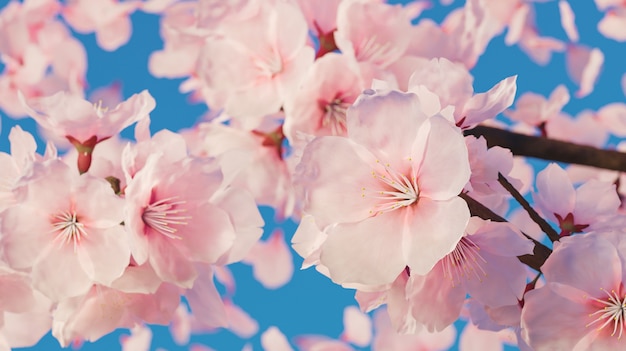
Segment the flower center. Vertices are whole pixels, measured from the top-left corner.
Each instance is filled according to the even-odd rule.
[[[72,243],[74,247],[75,252],[82,237],[87,237],[88,235],[82,222],[81,224],[75,211],[66,211],[54,216],[52,221],[53,231],[57,233],[56,241],[57,239],[61,245]]]
[[[450,279],[453,287],[460,284],[462,278],[469,279],[473,276],[482,282],[483,277],[488,276],[481,265],[486,263],[486,260],[481,256],[479,251],[480,249],[469,237],[466,236],[461,238],[461,239],[453,251],[444,257],[442,262],[443,266],[444,277]]]
[[[373,197],[382,200],[369,213],[373,215],[376,215],[391,211],[399,208],[409,206],[417,202],[419,197],[419,192],[415,176],[410,179],[405,175],[391,168],[389,164],[385,164],[383,172],[372,171],[372,176],[382,182],[385,186],[385,190],[377,190],[370,192],[366,188],[362,188],[362,197]],[[377,160],[377,164],[382,164]]]
[[[341,135],[345,134],[346,130],[346,112],[348,108],[351,104],[343,101],[338,98],[323,106],[324,111],[324,115],[321,122],[323,128],[330,128],[333,135]]]
[[[178,229],[174,226],[186,225],[191,216],[180,215],[186,211],[186,209],[179,206],[185,204],[185,201],[175,201],[178,197],[171,197],[157,201],[147,206],[144,210],[142,217],[145,224],[159,233],[173,239],[182,239],[182,237],[176,234]]]
[[[611,292],[601,289],[603,291],[608,295],[605,299],[598,299],[593,297],[585,296],[587,299],[591,299],[600,305],[595,307],[598,308],[595,312],[588,314],[591,318],[596,317],[595,319],[586,325],[586,327],[596,324],[601,324],[596,328],[599,331],[612,324],[613,328],[611,336],[615,336],[619,329],[618,340],[622,337],[624,329],[624,324],[626,316],[626,293],[621,299],[619,293],[612,289]]]

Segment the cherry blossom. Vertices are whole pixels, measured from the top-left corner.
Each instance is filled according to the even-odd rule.
[[[304,212],[313,215],[319,228],[325,228],[328,235],[320,250],[321,263],[328,268],[332,280],[341,284],[356,283],[370,285],[390,284],[407,266],[418,274],[426,274],[439,259],[451,251],[460,239],[469,216],[466,205],[457,195],[469,178],[469,165],[466,147],[459,132],[447,121],[439,116],[428,117],[421,112],[417,96],[393,91],[387,92],[366,91],[347,112],[348,137],[318,137],[308,144],[296,172],[296,182],[305,190]],[[436,170],[440,167],[446,167],[448,176],[443,178]],[[380,120],[382,116],[395,119],[391,125]],[[325,157],[331,149],[335,157]]]
[[[250,251],[248,255],[242,262],[252,264],[254,277],[265,287],[269,289],[274,289],[282,287],[291,280],[293,273],[293,260],[292,255],[285,241],[284,235],[279,229],[271,234],[269,238],[265,241],[259,241]]]
[[[307,25],[297,5],[280,1],[270,8],[263,8],[259,13],[245,21],[224,24],[220,29],[221,35],[208,37],[203,47],[197,67],[199,77],[205,86],[204,97],[211,108],[219,109],[223,108],[225,112],[234,117],[250,116],[254,117],[278,112],[287,95],[296,88],[305,72],[312,63],[314,54],[312,48],[306,45],[307,33]],[[259,32],[258,28],[266,29]]]
[[[132,254],[137,264],[149,263],[160,278],[186,288],[191,288],[197,275],[193,262],[215,263],[234,246],[237,233],[246,231],[259,232],[257,228],[262,222],[250,196],[241,189],[225,188],[222,172],[215,160],[185,157],[174,161],[176,166],[172,167],[171,159],[160,153],[152,153],[147,158],[144,165],[129,181],[125,191],[128,207],[126,219]],[[239,206],[239,216],[235,220],[231,219],[232,211]]]
[[[31,274],[34,287],[55,302],[70,297],[83,295],[95,283],[108,285],[121,276],[130,259],[130,251],[123,228],[120,224],[124,219],[124,201],[116,196],[107,182],[85,174],[81,176],[59,160],[53,160],[40,164],[36,164],[32,172],[15,190],[18,204],[0,213],[2,237],[1,243],[10,266],[17,269],[32,269]],[[61,267],[68,275],[56,274]]]
[[[525,297],[525,303],[522,313],[523,337],[534,350],[572,349],[618,349],[623,346],[622,336],[625,328],[623,320],[624,280],[623,270],[624,258],[621,249],[623,232],[607,231],[563,238],[543,267],[546,283],[544,287],[528,292]]]
[[[140,2],[136,1],[127,1],[119,2],[116,0],[109,0],[99,1],[95,3],[89,0],[70,0],[63,9],[63,15],[66,21],[77,31],[81,33],[88,33],[95,32],[98,45],[104,49],[109,51],[113,51],[127,43],[130,38],[132,29],[129,15],[133,12],[140,6]]]
[[[462,128],[468,128],[487,119],[493,118],[512,104],[516,90],[516,76],[509,77],[499,83],[487,92],[474,95],[472,84],[473,78],[464,66],[456,64],[444,58],[430,60],[429,64],[422,67],[412,74],[409,81],[409,91],[417,94],[423,104],[435,104],[432,109],[432,113],[437,113],[448,106],[453,106],[455,123]],[[435,102],[438,97],[439,103]]]
[[[561,231],[560,236],[566,236],[580,232],[585,232],[611,226],[610,221],[611,217],[615,215],[620,203],[614,184],[595,180],[590,180],[579,187],[575,189],[566,172],[557,165],[553,163],[537,175],[537,193],[533,197],[539,210],[549,219],[558,225]]]

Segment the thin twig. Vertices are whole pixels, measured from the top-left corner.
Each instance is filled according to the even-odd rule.
[[[541,229],[548,237],[552,242],[558,241],[560,238],[559,234],[550,225],[546,220],[541,217],[512,184],[500,173],[498,173],[498,181],[514,198],[526,211],[534,222],[539,225]]]
[[[523,235],[534,243],[533,254],[529,254],[518,256],[518,258],[521,262],[534,269],[540,272],[543,265],[552,252],[552,250],[533,238],[522,232]],[[503,218],[488,208],[465,193],[461,193],[459,196],[467,202],[471,215],[496,222],[508,222]]]

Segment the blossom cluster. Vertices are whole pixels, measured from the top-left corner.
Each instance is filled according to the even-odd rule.
[[[149,350],[151,335],[147,324],[169,325],[175,342],[196,351],[212,349],[190,342],[190,335],[225,327],[245,340],[259,333],[258,322],[232,301],[236,281],[228,266],[239,261],[252,266],[255,279],[268,290],[287,285],[294,273],[291,248],[303,259],[302,269],[312,267],[341,287],[354,290],[359,309],[346,307],[340,336],[300,335],[290,342],[277,326],[261,333],[261,347],[267,351],[300,350],[444,350],[454,345],[457,319],[468,320],[459,343],[462,350],[502,348],[503,342],[527,350],[617,350],[626,346],[626,290],[624,230],[625,162],[618,166],[601,158],[622,157],[623,144],[610,144],[626,135],[626,104],[616,102],[573,117],[562,111],[573,96],[580,99],[592,94],[605,60],[602,50],[581,45],[574,11],[566,0],[557,2],[565,41],[539,34],[533,1],[468,0],[450,12],[440,24],[421,15],[433,5],[426,0],[394,5],[381,0],[146,0],[140,1],[14,0],[0,10],[0,109],[13,118],[32,117],[48,145],[38,154],[36,137],[16,125],[10,132],[10,152],[0,153],[0,351],[35,345],[49,331],[63,348],[97,340],[121,327],[133,333],[120,341],[124,350]],[[123,100],[119,84],[88,93],[86,50],[72,33],[95,33],[97,45],[110,52],[126,44],[132,35],[131,14],[138,11],[160,16],[163,47],[147,59],[148,70],[154,77],[183,80],[179,90],[210,109],[201,122],[181,132],[149,130],[156,101],[147,89]],[[516,99],[518,75],[504,77],[485,91],[475,92],[472,71],[493,39],[505,33],[504,43],[518,46],[533,61],[542,66],[562,52],[575,92],[560,84],[548,96],[528,91]],[[603,14],[597,30],[610,40],[625,41],[626,9],[622,1],[595,1]],[[257,206],[271,206],[279,219],[291,218],[299,223],[295,233],[274,232],[262,241],[264,221]],[[596,156],[574,155],[571,167],[552,162],[536,174],[524,154],[562,162],[559,151],[579,147]],[[541,140],[553,149],[536,146],[533,155],[488,133],[505,129],[529,150]],[[124,140],[119,133],[133,126],[134,140]],[[626,74],[621,82],[626,95]]]

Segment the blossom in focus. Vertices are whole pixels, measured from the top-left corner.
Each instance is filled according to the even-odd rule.
[[[382,285],[391,283],[408,266],[411,272],[424,275],[444,256],[452,251],[462,236],[470,214],[465,202],[457,196],[469,179],[470,172],[467,150],[462,136],[456,127],[439,115],[429,117],[422,112],[418,98],[414,94],[395,91],[379,92],[367,90],[347,112],[347,137],[330,136],[318,137],[309,143],[296,170],[295,182],[303,191],[303,212],[313,217],[317,226],[328,235],[320,248],[320,261],[328,270],[333,281],[340,284]],[[296,242],[301,239],[296,235],[292,240]]]
[[[0,230],[3,234],[0,244],[5,253],[8,264],[15,269],[31,269],[32,285],[54,302],[84,294],[95,283],[109,285],[122,275],[130,260],[130,250],[123,227],[125,205],[123,200],[114,194],[108,182],[87,174],[81,175],[57,159],[35,164],[32,173],[15,189],[17,204],[0,213]],[[58,274],[61,270],[67,274]]]
[[[604,231],[562,238],[542,268],[546,281],[546,286],[527,292],[522,313],[522,336],[535,351],[552,350],[618,350],[624,348],[624,335],[626,327],[624,312],[626,293],[624,286],[626,279],[624,272],[624,233],[619,231]]]

